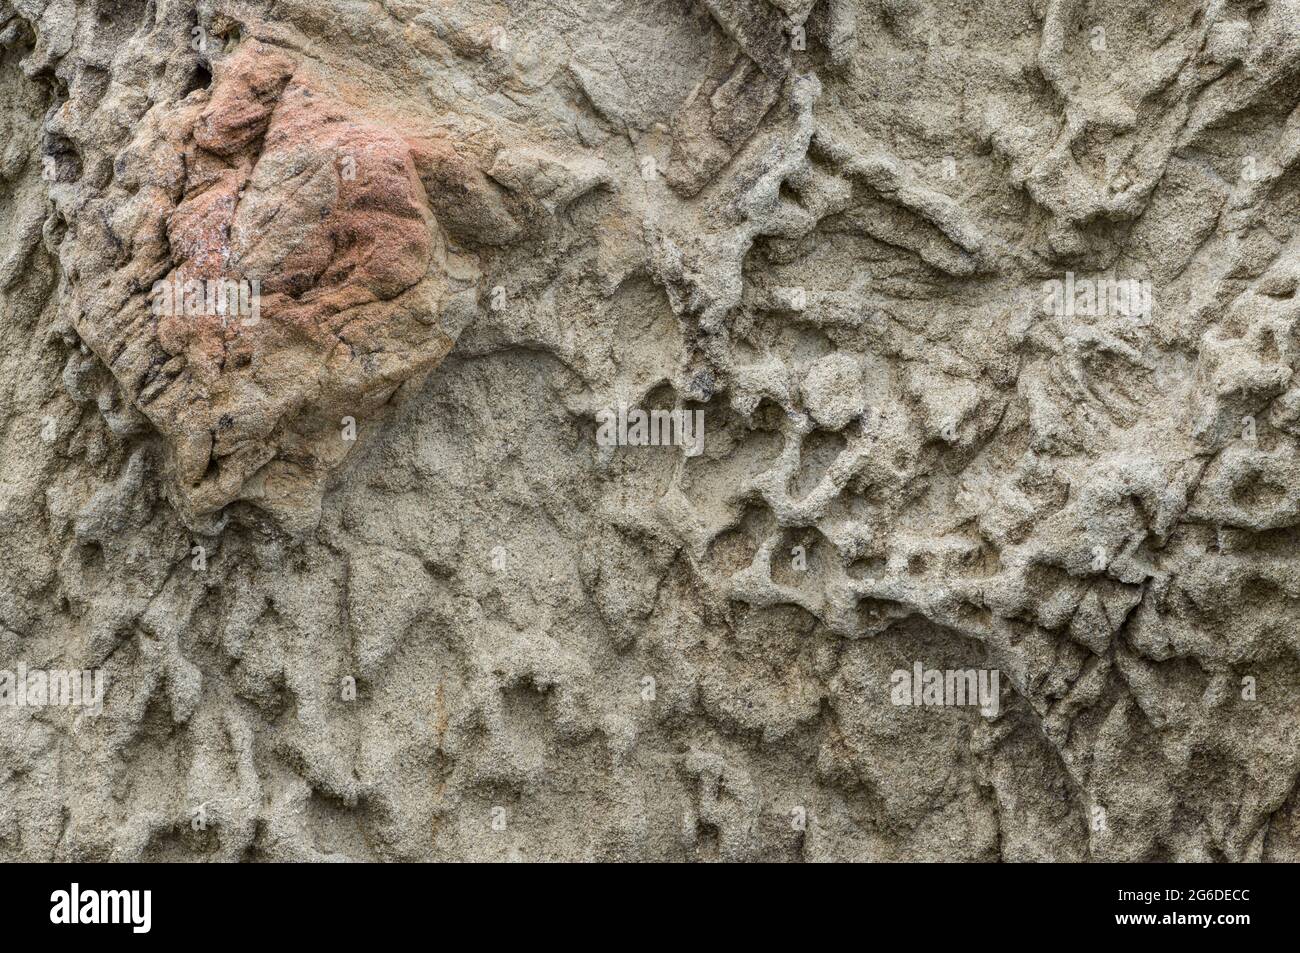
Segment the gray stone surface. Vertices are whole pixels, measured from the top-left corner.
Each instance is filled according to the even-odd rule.
[[[1300,1],[844,0],[256,0],[0,0],[0,668],[103,670],[104,708],[0,705],[0,860],[1300,860],[1300,337]],[[152,283],[176,275],[261,281],[260,324],[155,314]],[[601,445],[596,415],[619,406],[704,411],[704,449]],[[890,681],[916,666],[999,673],[997,708],[895,704]]]

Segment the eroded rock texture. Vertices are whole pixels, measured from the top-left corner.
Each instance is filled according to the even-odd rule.
[[[1300,304],[1300,3],[1295,0],[572,0],[387,0],[383,3],[0,0],[0,668],[103,669],[109,682],[102,711],[0,704],[0,859],[1300,860]],[[596,414],[617,406],[703,411],[704,448],[600,445]],[[891,675],[924,667],[1001,673],[999,708],[894,705]],[[257,313],[160,300],[159,291],[226,283],[256,291]]]

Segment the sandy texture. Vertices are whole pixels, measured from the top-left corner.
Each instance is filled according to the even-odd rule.
[[[0,668],[102,670],[104,709],[0,704],[0,860],[1300,860],[1300,302],[1300,0],[431,0],[231,2],[0,0]],[[700,413],[701,447],[605,445],[599,422],[620,407]],[[892,682],[917,667],[998,674],[994,706],[900,704]],[[158,288],[228,280],[256,290],[257,314],[159,308]]]

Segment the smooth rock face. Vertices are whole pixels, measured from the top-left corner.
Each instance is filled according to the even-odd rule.
[[[916,3],[899,0],[681,0],[352,3],[0,2],[0,859],[1227,860],[1300,861],[1300,350],[1300,35],[1297,3]],[[101,675],[102,704],[46,696],[54,670]]]

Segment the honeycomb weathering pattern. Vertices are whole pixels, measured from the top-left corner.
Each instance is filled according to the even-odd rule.
[[[0,2],[0,859],[33,860],[1300,860],[1300,382],[1295,381],[1300,255],[1300,1],[1131,3],[1126,0],[617,0],[389,2]],[[703,449],[604,445],[597,416],[618,407],[701,412]],[[14,702],[18,668],[103,672],[103,710]],[[998,675],[992,706],[898,703],[916,669]],[[158,289],[227,281],[255,291],[258,315],[158,307]]]

